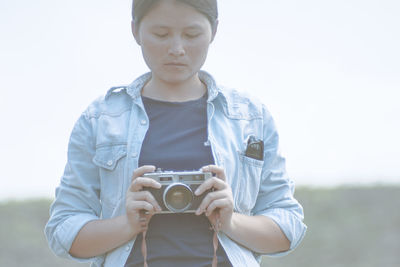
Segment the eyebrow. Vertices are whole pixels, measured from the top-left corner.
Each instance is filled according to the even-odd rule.
[[[187,27],[184,28],[186,29],[201,29],[202,27],[202,25],[195,23],[197,24],[193,24]]]
[[[202,29],[203,27],[199,24],[196,23],[189,26],[183,28],[185,29]],[[170,27],[160,24],[154,24],[156,25],[152,25],[151,28],[156,28],[167,29]]]

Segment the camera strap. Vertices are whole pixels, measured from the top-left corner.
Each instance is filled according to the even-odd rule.
[[[146,234],[147,230],[142,232],[142,239],[141,250],[144,261],[144,267],[148,267],[147,260],[147,251],[146,238]]]
[[[217,257],[216,252],[217,254],[218,244],[219,241],[218,240],[217,231],[214,231],[213,237],[213,241],[214,253],[212,263],[212,267],[217,267],[218,260]]]
[[[215,225],[212,225],[211,230],[213,230],[214,231],[213,236],[213,249],[214,247],[213,254],[212,267],[217,267],[218,262],[217,255],[217,251],[219,243],[218,237],[218,233],[221,226],[219,215],[219,213],[216,213],[216,221]]]

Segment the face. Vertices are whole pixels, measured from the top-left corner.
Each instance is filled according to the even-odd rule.
[[[170,83],[181,83],[189,80],[195,76],[205,62],[209,46],[214,36],[209,20],[205,16],[189,5],[172,0],[163,0],[158,3],[145,15],[136,29],[134,24],[132,28],[136,40],[141,47],[143,56],[146,63],[152,72],[153,78],[158,79],[163,82]]]

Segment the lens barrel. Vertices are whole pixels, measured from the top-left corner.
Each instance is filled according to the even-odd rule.
[[[171,183],[165,190],[163,194],[163,198],[164,204],[171,212],[183,212],[188,209],[189,209],[192,203],[194,196],[192,191],[190,187],[187,185],[183,183]]]

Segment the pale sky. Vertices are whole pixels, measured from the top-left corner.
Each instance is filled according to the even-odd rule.
[[[218,83],[245,91],[259,97],[269,108],[277,124],[281,139],[282,152],[287,159],[288,172],[298,185],[324,186],[360,183],[400,183],[400,48],[400,0],[338,0],[332,1],[310,0],[299,1],[235,0],[219,0],[220,23],[217,36],[210,49],[209,57],[203,69],[213,74]],[[84,0],[47,0],[27,1],[0,0],[0,118],[1,122],[0,143],[0,199],[39,196],[53,196],[65,164],[68,139],[73,126],[81,113],[93,100],[107,91],[109,87],[129,83],[147,70],[140,51],[130,34],[130,1]]]

